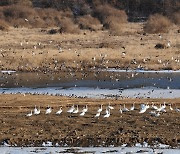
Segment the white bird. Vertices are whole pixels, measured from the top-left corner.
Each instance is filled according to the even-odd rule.
[[[120,107],[119,112],[122,113],[123,112],[120,104]]]
[[[141,108],[139,113],[145,113],[148,107],[147,105],[143,104],[141,104]]]
[[[160,116],[160,112],[155,113],[157,112],[153,111],[150,111],[152,112],[148,112],[153,116],[158,117]]]
[[[78,106],[78,104],[76,109],[74,109],[73,113],[75,113],[75,114],[79,112]]]
[[[167,102],[164,102],[163,106],[161,107],[166,108],[166,104],[165,103]]]
[[[45,114],[50,114],[52,112],[52,108],[48,105],[48,107]]]
[[[152,102],[152,109],[157,110],[159,108],[153,104],[155,103],[154,102]]]
[[[175,109],[176,112],[180,112],[180,109],[179,108],[175,108]]]
[[[85,114],[88,110],[88,106],[86,105],[87,106],[83,107],[82,112],[85,112]]]
[[[80,116],[84,116],[86,112],[82,112],[81,111]]]
[[[40,106],[38,110],[36,107],[36,106],[35,104],[34,113],[36,115],[40,114]]]
[[[75,109],[74,104],[73,104],[71,108],[66,112],[70,113],[73,113]]]
[[[102,112],[97,112],[97,115],[96,113],[95,117],[99,117],[101,113]]]
[[[162,39],[162,37],[159,33],[159,38]]]
[[[162,112],[166,113],[166,109],[164,108],[163,108],[159,111]]]
[[[100,107],[97,111],[98,112],[102,112],[102,103]]]
[[[147,102],[146,105],[145,105],[147,109],[150,108],[149,104]]]
[[[165,103],[165,101],[163,105],[160,104],[160,107],[155,111],[162,112],[164,111],[166,107]]]
[[[36,107],[36,106],[35,104],[34,113],[35,114],[36,114],[38,110]]]
[[[173,109],[170,103],[170,110],[173,111]]]
[[[114,110],[114,107],[110,105],[110,101],[108,107],[108,108],[112,110],[113,108]]]
[[[133,105],[130,109],[130,111],[133,111],[135,108],[135,103],[133,103]]]
[[[110,109],[106,109],[106,115],[105,113],[104,118],[106,118],[110,117]]]
[[[55,113],[59,115],[62,113],[62,107],[60,107],[60,109]]]
[[[159,117],[160,115],[160,113],[159,112],[155,114],[155,117]]]
[[[31,112],[26,115],[28,117],[32,116],[32,109]]]
[[[167,47],[171,47],[171,42],[169,41],[168,40]]]
[[[157,115],[156,114],[156,112],[154,111],[150,111],[149,114],[153,116]]]
[[[129,110],[129,109],[125,107],[125,104],[124,104],[124,108],[121,110],[124,112],[128,112]]]

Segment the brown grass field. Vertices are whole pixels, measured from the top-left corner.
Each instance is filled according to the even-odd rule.
[[[147,70],[151,69],[155,70],[166,69],[171,69],[175,70],[180,69],[180,39],[178,31],[180,27],[173,25],[168,33],[163,33],[161,39],[158,34],[148,34],[143,32],[144,23],[124,23],[122,26],[122,34],[117,36],[111,34],[107,31],[98,30],[96,31],[90,31],[82,30],[77,34],[66,34],[68,33],[61,34],[57,33],[52,35],[48,33],[48,29],[42,29],[38,28],[34,29],[22,28],[9,28],[9,31],[0,31],[0,70],[34,71],[42,71],[46,72],[51,71],[58,71],[71,69],[84,70],[89,70],[89,68],[106,68],[111,67],[123,69],[130,69],[143,68]],[[162,49],[155,48],[156,44],[161,44]],[[168,47],[168,41],[170,41],[170,47]]]

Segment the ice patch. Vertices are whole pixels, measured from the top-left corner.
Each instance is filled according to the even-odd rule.
[[[141,69],[131,70],[124,70],[112,68],[108,68],[110,69],[98,69],[98,71],[102,71],[107,72],[105,71],[110,72],[120,72],[135,73],[180,73],[180,70],[145,70]]]
[[[5,70],[3,71],[2,69],[1,73],[8,73],[9,74],[17,72],[15,71],[9,70]]]

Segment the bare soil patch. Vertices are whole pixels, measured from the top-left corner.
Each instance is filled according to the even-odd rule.
[[[177,146],[180,141],[180,123],[179,116],[180,112],[170,111],[168,106],[167,109],[167,113],[163,113],[158,117],[154,117],[149,114],[149,110],[143,114],[139,114],[139,105],[142,103],[151,103],[152,101],[157,105],[165,101],[172,104],[172,107],[180,107],[179,103],[180,99],[165,100],[151,99],[132,99],[114,100],[100,99],[102,100],[73,98],[55,96],[33,95],[0,95],[0,121],[1,125],[0,130],[0,140],[2,144],[3,140],[12,145],[25,146],[29,145],[34,146],[41,146],[43,142],[52,141],[54,146],[57,143],[62,146],[111,146],[109,145],[119,146],[125,143],[132,147],[136,143],[141,143],[146,142],[151,145],[158,144],[156,143],[168,144],[174,147]],[[80,110],[86,103],[89,109],[87,113],[84,117],[80,117],[79,114],[70,114],[66,112],[72,104],[79,105]],[[115,109],[111,111],[111,116],[104,119],[102,115],[99,119],[94,117],[99,106],[103,104],[104,111],[102,113],[103,116],[105,113],[105,108],[108,104],[109,101]],[[137,110],[121,114],[119,111],[119,104],[123,104],[126,103],[126,107],[131,108],[133,101]],[[35,105],[40,106],[41,110],[41,114],[36,116],[26,117],[26,114],[33,110]],[[54,109],[51,115],[45,115],[45,111],[48,104]],[[61,105],[63,109],[62,115],[56,115],[55,113],[59,108]]]

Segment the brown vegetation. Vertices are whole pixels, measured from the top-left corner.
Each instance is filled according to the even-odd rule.
[[[174,13],[171,17],[171,19],[175,24],[180,25],[180,11],[178,11]]]
[[[9,28],[8,24],[4,21],[0,20],[0,30],[4,31],[8,31]]]
[[[160,39],[158,34],[151,34],[145,35],[142,30],[144,24],[140,23],[128,23],[124,29],[127,32],[119,37],[111,35],[106,31],[93,31],[91,32],[87,31],[75,34],[49,35],[48,30],[53,29],[59,34],[59,27],[38,29],[18,28],[11,28],[8,33],[1,32],[0,39],[0,44],[2,51],[0,51],[0,57],[1,61],[0,66],[0,70],[33,71],[49,72],[58,71],[68,71],[68,68],[79,70],[88,70],[91,68],[108,68],[131,69],[136,69],[140,66],[144,69],[148,70],[151,69],[156,70],[165,69],[170,67],[174,70],[180,69],[179,63],[171,59],[173,57],[178,57],[179,51],[179,46],[177,46],[179,39],[177,32],[179,28],[175,25],[171,27],[170,32],[162,35],[162,39]],[[171,46],[162,50],[157,50],[154,48],[157,43],[161,43],[167,45],[168,41],[170,41]],[[162,63],[157,62],[161,58]],[[151,60],[146,61],[147,57]],[[167,64],[163,63],[167,61],[169,62]],[[53,62],[57,59],[57,63]]]
[[[79,29],[78,25],[74,25],[76,24],[69,18],[63,18],[60,22],[60,33],[79,33],[80,32]]]
[[[95,18],[90,15],[83,15],[85,16],[81,16],[76,19],[77,24],[79,25],[80,29],[87,29],[93,31],[94,31],[98,30],[102,28],[100,21],[96,18]]]
[[[148,33],[164,33],[168,32],[171,25],[171,21],[166,17],[159,14],[154,14],[156,15],[151,15],[148,20],[144,27],[144,31]]]
[[[95,14],[101,22],[102,23],[104,28],[107,29],[109,29],[111,34],[115,34],[118,35],[122,33],[122,24],[127,22],[127,16],[125,12],[126,11],[115,9],[117,8],[114,8],[109,5],[101,5],[96,8]]]
[[[16,27],[27,27],[34,28],[39,27],[43,28],[48,27],[58,27],[69,26],[68,30],[62,30],[63,32],[66,31],[73,32],[78,31],[77,24],[80,29],[96,30],[101,29],[101,24],[99,24],[99,20],[103,24],[104,28],[109,30],[111,34],[120,35],[123,31],[123,25],[125,25],[121,23],[126,23],[128,18],[131,21],[135,21],[140,17],[146,18],[153,12],[158,12],[170,17],[172,22],[176,24],[180,23],[178,8],[180,5],[180,3],[176,0],[172,3],[172,2],[168,0],[164,0],[164,3],[159,3],[152,0],[141,0],[139,1],[129,0],[128,3],[122,0],[116,0],[112,1],[108,0],[85,1],[73,0],[65,0],[67,1],[59,0],[54,0],[50,1],[46,0],[0,0],[0,20],[4,20],[6,22],[10,25]],[[164,22],[163,23],[163,32],[167,30],[168,25],[166,19],[161,19],[160,23]],[[158,28],[154,28],[157,29],[150,33],[153,33],[160,30]],[[152,27],[157,27],[158,24]],[[76,26],[73,29],[72,26]],[[71,23],[72,25],[66,24]],[[147,28],[148,30],[152,28]]]

